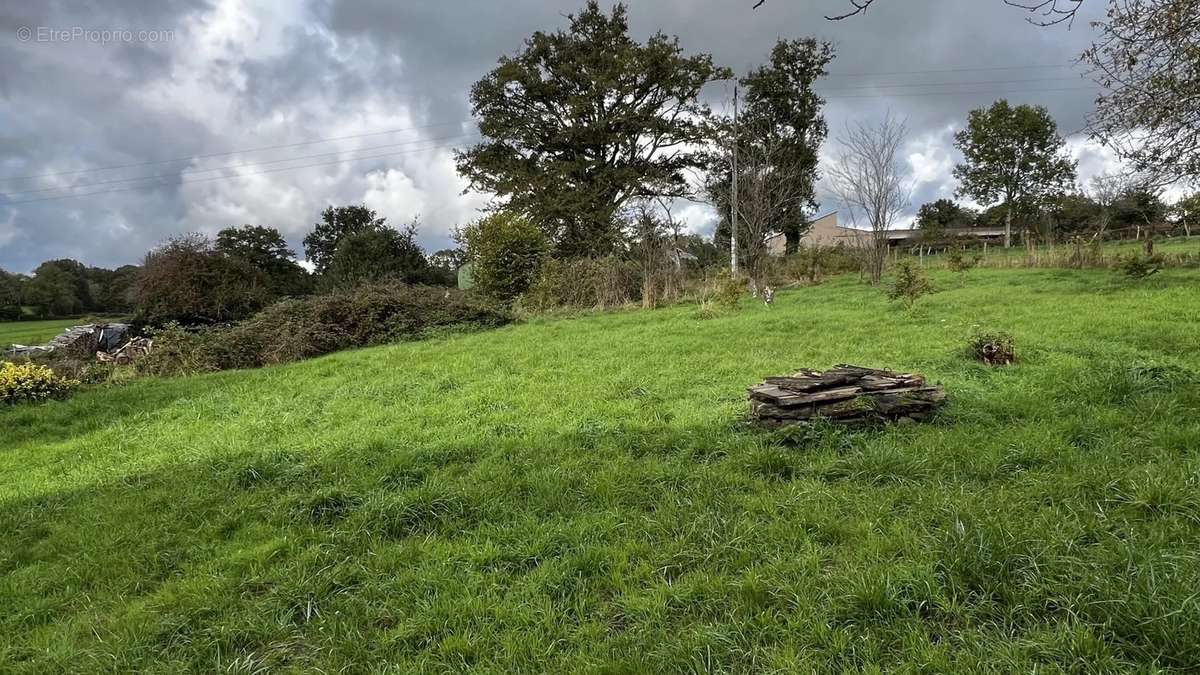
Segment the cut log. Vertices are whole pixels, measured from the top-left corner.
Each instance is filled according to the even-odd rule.
[[[908,423],[927,419],[945,402],[946,394],[940,386],[929,385],[921,375],[841,364],[825,372],[803,369],[792,375],[766,378],[763,383],[749,389],[752,419],[771,427],[807,422],[819,419],[846,424],[897,421]]]

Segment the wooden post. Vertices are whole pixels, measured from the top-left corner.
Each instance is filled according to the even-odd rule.
[[[738,218],[738,175],[737,162],[738,136],[738,87],[735,80],[733,91],[733,142],[731,162],[731,203],[730,207],[731,229],[731,277],[736,278],[738,274],[737,240]]]

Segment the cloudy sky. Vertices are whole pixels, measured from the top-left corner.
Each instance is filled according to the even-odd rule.
[[[452,150],[471,142],[474,130],[467,99],[468,87],[535,30],[559,28],[583,2],[466,0],[119,0],[91,4],[51,0],[0,5],[0,241],[0,268],[28,273],[41,260],[68,257],[104,267],[137,262],[147,249],[171,234],[250,223],[277,226],[296,248],[325,205],[364,202],[398,224],[420,216],[420,242],[430,251],[447,246],[451,228],[474,218],[486,195],[466,195],[453,167]],[[878,120],[889,111],[909,120],[909,158],[916,181],[914,205],[954,193],[952,137],[968,111],[1002,97],[1049,107],[1065,135],[1080,129],[1096,92],[1073,61],[1093,37],[1088,23],[1103,9],[1099,0],[1088,1],[1073,27],[1037,28],[1026,23],[1027,14],[998,0],[879,0],[867,15],[833,23],[821,16],[845,8],[845,0],[772,0],[752,11],[753,0],[631,0],[631,29],[639,38],[659,30],[678,36],[687,52],[707,52],[739,73],[762,61],[776,39],[815,36],[834,41],[838,54],[823,90],[832,137],[848,122]],[[1106,152],[1077,135],[1069,137],[1084,179],[1113,164]],[[711,232],[712,211],[698,204],[682,210],[691,228]],[[707,92],[716,108],[728,107],[729,88],[715,83]]]

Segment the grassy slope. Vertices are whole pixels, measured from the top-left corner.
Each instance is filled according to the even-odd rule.
[[[75,324],[69,319],[67,320],[26,321],[14,322],[0,322],[0,350],[8,347],[13,344],[40,344],[48,341],[67,328]]]
[[[1200,664],[1200,421],[1200,394],[1184,372],[1200,372],[1200,273],[1172,269],[1138,286],[1101,272],[975,270],[962,286],[947,274],[936,278],[945,289],[906,315],[850,278],[781,295],[774,306],[701,322],[685,307],[522,325],[488,333],[344,353],[292,366],[176,380],[149,380],[40,407],[0,410],[0,605],[0,670],[353,669],[390,664],[401,670],[769,671],[916,666],[945,670],[980,666],[1025,671],[1042,664],[1091,669]],[[746,387],[767,374],[844,362],[917,369],[945,383],[953,399],[939,424],[853,433],[825,430],[790,448],[738,427]],[[1011,329],[1017,337],[1022,364],[994,372],[960,358],[960,347],[974,322]]]

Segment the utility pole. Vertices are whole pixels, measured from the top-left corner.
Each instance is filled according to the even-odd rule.
[[[737,237],[738,219],[738,177],[737,160],[738,138],[738,86],[735,80],[733,90],[733,133],[731,167],[731,197],[730,212],[731,234],[731,277],[736,278],[738,273]]]

